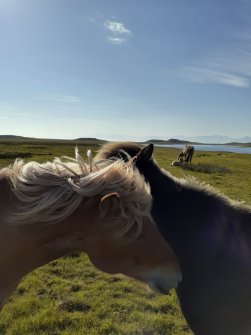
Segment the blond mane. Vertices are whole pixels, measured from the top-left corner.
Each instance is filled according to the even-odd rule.
[[[76,159],[67,157],[59,158],[55,158],[54,161],[41,164],[33,161],[25,163],[21,160],[16,160],[14,164],[4,170],[10,182],[12,192],[18,203],[16,209],[9,216],[7,221],[11,224],[32,224],[36,223],[45,224],[52,224],[63,220],[70,216],[83,201],[87,209],[96,201],[98,195],[104,195],[114,192],[118,193],[122,203],[124,217],[127,219],[129,227],[124,231],[127,231],[136,221],[140,230],[143,216],[150,216],[151,203],[152,201],[149,186],[145,183],[144,179],[131,163],[126,163],[121,159],[104,159],[92,163],[92,156],[88,165],[76,151]]]

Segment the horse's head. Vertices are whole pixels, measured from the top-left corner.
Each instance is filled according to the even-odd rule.
[[[112,193],[100,198],[99,219],[92,227],[89,233],[85,238],[85,249],[94,265],[100,269],[108,273],[121,273],[148,283],[150,287],[161,293],[167,293],[171,288],[176,287],[181,278],[180,268],[176,257],[172,249],[162,237],[159,232],[155,224],[149,215],[141,218],[141,224],[132,221],[128,226],[128,218],[125,214],[124,205],[117,193]]]
[[[122,158],[125,161],[133,160],[135,163],[138,169],[141,171],[142,166],[147,162],[152,160],[153,151],[155,146],[151,143],[142,149],[141,148],[140,146],[134,143],[130,142],[117,142],[111,143],[113,142],[105,144],[101,149],[100,149],[95,158],[95,160],[108,159],[114,157],[118,158]]]
[[[150,144],[145,147],[136,154],[134,158],[135,158],[136,161],[147,161],[151,159],[152,157],[153,152],[154,148],[153,144],[150,143]]]

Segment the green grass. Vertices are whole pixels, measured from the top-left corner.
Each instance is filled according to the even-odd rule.
[[[174,291],[167,297],[151,292],[144,284],[123,276],[112,276],[101,272],[92,266],[87,256],[83,254],[74,254],[54,261],[34,271],[24,278],[3,309],[0,314],[0,335],[38,335],[42,334],[55,335],[116,335],[162,335],[166,334],[179,335],[187,335],[191,333],[181,314]],[[251,205],[251,155],[245,155],[228,153],[204,152],[195,152],[192,166],[204,166],[203,171],[193,170],[184,170],[179,167],[171,167],[170,163],[178,156],[178,149],[155,148],[155,157],[161,166],[165,168],[178,177],[189,175],[195,176],[200,180],[209,183],[234,199],[243,200]],[[68,155],[73,156],[75,143],[11,143],[0,143],[0,167],[10,164],[17,155],[27,153],[31,154],[24,160],[31,160],[41,161],[52,160],[54,156]],[[79,144],[80,153],[85,155],[87,149],[92,148],[95,152],[98,148],[97,144]],[[226,168],[221,170],[214,167]],[[11,154],[16,153],[14,158]]]
[[[181,165],[181,168],[185,170],[188,170],[193,172],[208,173],[221,173],[219,174],[229,173],[230,171],[230,169],[226,167],[217,165],[207,164],[200,163],[196,164],[185,164]]]

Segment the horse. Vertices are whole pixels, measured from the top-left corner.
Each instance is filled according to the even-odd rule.
[[[193,146],[185,145],[181,153],[178,155],[177,160],[180,161],[181,164],[185,162],[186,163],[190,163],[190,165],[194,154],[194,148]]]
[[[15,161],[13,165],[0,170],[0,305],[2,306],[17,286],[22,277],[37,268],[55,259],[75,251],[86,252],[94,265],[101,270],[111,274],[121,273],[147,283],[152,289],[165,294],[181,280],[181,275],[178,261],[172,249],[160,234],[150,214],[152,199],[149,188],[142,177],[132,164],[126,163],[121,159],[113,160],[104,160],[90,164],[86,163],[76,150],[76,158],[56,158],[51,162],[40,164],[34,161],[26,163],[19,159]],[[155,245],[154,250],[149,249],[149,245]]]
[[[173,161],[170,165],[171,166],[182,166],[182,162],[183,163],[180,159],[179,161],[177,160]]]
[[[199,182],[195,178],[189,177],[177,179],[168,172],[160,168],[152,156],[154,148],[152,144],[142,149],[139,145],[131,143],[110,143],[100,149],[96,157],[97,159],[121,156],[126,161],[131,159],[150,186],[153,199],[152,215],[162,235],[170,245],[176,254],[181,267],[182,279],[176,290],[182,312],[188,324],[195,335],[251,335],[251,208],[246,205],[232,200],[209,186]]]

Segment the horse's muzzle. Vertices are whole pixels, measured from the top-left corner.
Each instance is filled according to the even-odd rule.
[[[150,275],[149,273],[148,277],[146,280],[148,284],[149,288],[157,292],[165,295],[169,294],[170,289],[175,288],[177,287],[182,278],[181,273],[179,272],[173,271],[175,272],[170,272],[165,276],[154,274]]]

